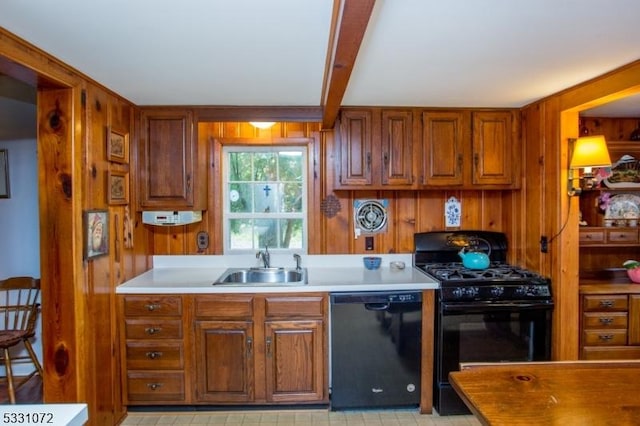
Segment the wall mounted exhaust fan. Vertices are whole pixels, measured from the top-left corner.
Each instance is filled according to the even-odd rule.
[[[354,200],[354,223],[355,239],[364,234],[370,235],[380,233],[386,231],[388,219],[388,213],[387,209],[388,205],[388,200],[384,199],[385,200]]]

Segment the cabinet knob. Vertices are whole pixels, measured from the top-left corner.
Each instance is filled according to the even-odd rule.
[[[151,352],[147,352],[146,355],[149,359],[157,359],[161,357],[163,355],[162,352],[156,351],[149,351]]]
[[[272,350],[271,345],[272,347],[272,341],[271,337],[267,337],[266,340],[266,353],[267,357],[271,357],[272,355]]]
[[[612,300],[601,300],[600,302],[600,306],[603,307],[610,308],[614,306],[614,301]]]
[[[253,348],[253,339],[250,337],[248,337],[246,341],[247,347],[247,356],[250,357],[251,357]]]
[[[161,332],[162,329],[161,328],[149,327],[150,328],[146,328],[145,331],[148,335],[153,335],[158,333]]]
[[[162,384],[160,383],[148,383],[147,386],[151,391],[156,390],[162,386]]]
[[[161,306],[161,305],[151,303],[153,304],[149,304],[145,305],[145,308],[149,311],[151,312],[156,310],[160,308]]]
[[[612,334],[608,334],[602,335],[598,335],[599,340],[604,341],[608,341],[612,340],[614,336]]]
[[[613,318],[609,317],[601,317],[600,319],[599,317],[599,322],[604,325],[609,325],[613,323]]]

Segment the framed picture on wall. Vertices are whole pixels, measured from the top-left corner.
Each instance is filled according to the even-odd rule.
[[[106,130],[106,135],[107,157],[108,161],[125,164],[128,164],[129,158],[129,136],[127,132],[113,129],[110,125]]]
[[[111,205],[124,205],[128,204],[129,198],[129,181],[127,172],[115,171],[109,171],[107,174],[107,202]]]
[[[9,172],[8,167],[8,149],[0,149],[0,198],[10,198]]]
[[[83,222],[84,232],[84,258],[88,260],[108,254],[109,250],[109,233],[108,210],[88,210],[84,212]]]

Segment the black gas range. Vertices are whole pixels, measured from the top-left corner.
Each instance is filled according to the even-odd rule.
[[[460,363],[479,362],[521,362],[550,360],[551,350],[551,325],[553,306],[550,280],[538,273],[507,263],[508,242],[505,234],[497,232],[472,230],[421,232],[414,235],[415,250],[413,258],[413,265],[439,282],[437,302],[435,307],[434,376],[434,408],[441,415],[466,414],[470,412],[448,382],[449,372],[459,370]],[[464,266],[458,253],[463,249],[486,253],[490,262],[485,269],[472,269]]]
[[[436,279],[440,284],[439,301],[444,302],[475,303],[552,303],[551,290],[551,283],[549,279],[537,273],[506,262],[508,245],[505,234],[489,231],[461,230],[457,231],[431,232],[414,234],[415,250],[413,260],[414,266]],[[458,252],[471,247],[475,251],[486,253],[490,259],[489,267],[483,269],[472,269],[464,266]]]

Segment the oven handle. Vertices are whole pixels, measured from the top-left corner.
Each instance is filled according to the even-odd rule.
[[[543,310],[553,310],[553,303],[497,303],[485,304],[471,303],[455,304],[441,303],[441,312],[471,313],[516,310],[520,311]]]

